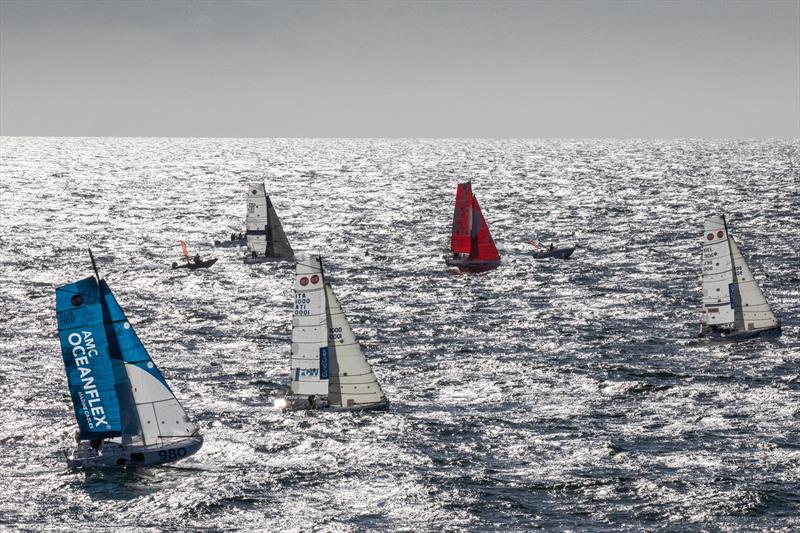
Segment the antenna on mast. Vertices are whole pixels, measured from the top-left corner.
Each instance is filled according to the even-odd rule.
[[[96,278],[99,284],[101,278],[100,277],[96,264],[94,257],[92,253],[91,248],[88,249],[92,265]]]

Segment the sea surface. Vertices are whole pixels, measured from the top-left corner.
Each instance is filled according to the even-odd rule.
[[[281,531],[639,530],[690,531],[794,531],[800,527],[800,140],[647,140],[397,140],[93,138],[4,138],[0,139],[0,292],[5,303],[0,323],[0,528],[75,530],[82,528],[231,529]],[[55,327],[54,288],[92,274],[86,247],[92,247],[100,269],[177,396],[206,437],[197,455],[169,466],[122,471],[70,472],[60,452],[71,445],[75,424]],[[265,181],[294,249],[316,251],[392,404],[387,413],[280,413],[272,404],[288,385],[293,269],[291,263],[244,265],[240,248],[214,248],[213,241],[244,229],[244,194],[250,181]],[[700,248],[704,216],[724,212],[785,332],[778,342],[712,343],[698,340]],[[507,264],[483,275],[460,274],[444,267],[457,182],[469,179]],[[220,258],[210,271],[171,271],[182,238],[200,255]],[[578,245],[571,260],[533,260],[526,240]]]

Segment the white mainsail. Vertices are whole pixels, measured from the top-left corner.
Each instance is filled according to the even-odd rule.
[[[705,325],[732,325],[734,321],[734,311],[731,303],[729,286],[733,283],[733,276],[730,250],[725,224],[721,217],[716,216],[706,219],[703,240],[702,290],[703,294],[701,323]]]
[[[329,383],[329,365],[328,328],[325,307],[324,277],[319,256],[307,254],[297,260],[294,290],[295,300],[294,305],[292,339],[291,378],[291,392],[296,395],[327,395]]]
[[[263,183],[257,183],[248,185],[246,224],[246,239],[248,251],[257,253],[259,255],[264,255],[266,250],[266,234],[265,229],[268,225],[267,206],[265,187]]]
[[[246,222],[247,229],[246,236],[248,252],[263,257],[289,258],[293,256],[293,251],[289,243],[276,212],[266,191],[263,183],[255,183],[248,186]]]
[[[778,325],[778,321],[771,310],[763,294],[745,261],[738,246],[732,237],[729,237],[736,277],[736,281],[741,299],[741,312],[743,327],[746,331],[774,327]]]
[[[326,284],[325,289],[327,302],[328,328],[328,342],[330,358],[330,367],[329,404],[335,407],[356,408],[363,405],[386,402],[386,397],[359,345],[337,298],[332,288]]]

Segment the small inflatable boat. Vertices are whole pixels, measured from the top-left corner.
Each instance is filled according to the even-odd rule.
[[[203,261],[197,262],[184,263],[179,265],[176,261],[172,263],[172,269],[177,269],[186,268],[190,270],[205,268],[209,268],[217,262],[218,258],[214,258]]]
[[[562,259],[568,259],[573,253],[576,247],[567,247],[563,248],[557,248],[541,250],[533,250],[533,258],[547,258],[552,257]]]

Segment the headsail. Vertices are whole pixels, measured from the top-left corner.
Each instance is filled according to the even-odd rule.
[[[451,251],[454,253],[469,253],[471,248],[472,208],[472,196],[471,183],[467,182],[458,184],[455,205],[452,228],[451,241]]]
[[[291,372],[291,392],[296,395],[327,395],[329,383],[329,363],[328,330],[325,308],[324,276],[319,255],[307,254],[297,260],[294,290],[295,299],[293,318]]]
[[[337,298],[331,287],[327,284],[325,288],[327,304],[328,329],[329,333],[328,342],[330,358],[330,368],[329,403],[333,406],[352,408],[362,405],[382,403],[386,401],[386,397],[359,345]]]
[[[485,261],[500,260],[500,256],[489,231],[488,224],[483,216],[476,197],[473,193],[471,202],[472,212],[472,224],[470,236],[471,240],[470,258]]]
[[[293,256],[293,251],[289,243],[273,205],[265,190],[264,183],[249,184],[246,220],[247,228],[246,237],[249,252],[262,256],[281,258],[289,258]]]
[[[726,226],[722,217],[714,216],[705,220],[703,243],[703,264],[702,273],[703,311],[701,323],[705,325],[728,326],[733,327],[734,319],[734,310],[731,304],[732,299],[734,278],[731,254]]]
[[[272,257],[287,258],[293,257],[294,253],[289,243],[273,205],[269,196],[266,196],[268,220],[267,237],[267,255]]]
[[[174,395],[136,333],[105,281],[101,279],[100,286],[104,307],[104,319],[118,390],[127,391],[120,394],[123,417],[123,440],[128,441],[141,439],[145,445],[159,444],[166,438],[184,438],[195,433],[198,428],[190,419]]]
[[[182,251],[182,255],[187,261],[189,257],[187,246],[185,242],[186,241],[181,240],[180,243]]]
[[[736,314],[741,316],[742,329],[747,331],[774,327],[780,324],[771,310],[763,294],[745,261],[738,246],[733,238],[729,236],[733,260],[735,267],[736,283],[740,297],[736,311]]]
[[[115,437],[121,435],[121,422],[119,401],[115,389],[115,383],[108,342],[103,324],[103,311],[96,278],[90,277],[56,289],[56,308],[60,342],[71,395],[81,439],[86,440]]]

